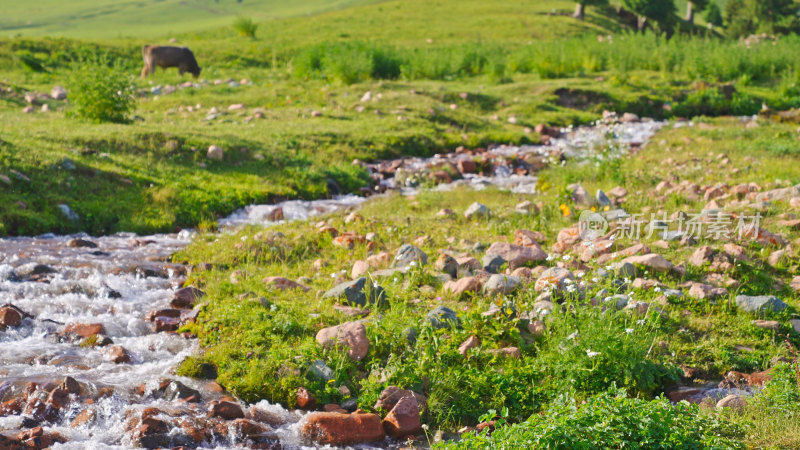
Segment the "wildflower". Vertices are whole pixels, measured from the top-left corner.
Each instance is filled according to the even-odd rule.
[[[249,236],[245,235],[240,238],[243,243],[245,241],[249,238],[247,237]]]
[[[638,325],[643,325],[645,324],[645,320],[643,319],[639,320],[637,322]]]
[[[421,427],[423,430],[427,431],[429,427],[428,426],[427,424],[422,424]]]
[[[393,282],[396,282],[394,283],[398,282],[398,277],[394,277]]]
[[[379,286],[380,285],[376,282],[378,281],[373,281],[373,286],[374,288],[378,288]]]
[[[410,262],[409,266],[411,267],[415,267],[417,265],[416,261],[411,261],[413,262]]]
[[[585,272],[581,271],[579,272],[577,272],[576,275],[578,278],[581,278],[585,276]]]
[[[661,288],[657,286],[654,289],[654,291],[658,293],[659,292],[661,292]]]
[[[625,331],[627,334],[632,334],[634,331],[634,329],[632,328],[626,328]]]
[[[567,205],[562,203],[559,207],[560,211],[561,210],[564,217],[568,217],[570,214],[570,209]]]
[[[554,259],[554,255],[550,254],[548,254],[546,258],[546,261],[552,261]]]
[[[331,276],[331,278],[336,278],[337,274],[336,273],[332,273]]]
[[[599,282],[599,278],[595,277],[594,277],[590,280],[594,283],[598,283]]]
[[[573,332],[575,333],[570,334],[567,338],[569,340],[574,340],[578,335],[578,331]]]
[[[596,212],[596,207],[593,206],[590,208],[592,212]],[[599,166],[599,163],[598,164]]]
[[[589,349],[586,350],[587,355],[589,358],[593,358],[601,354],[600,352],[596,352],[592,351]]]
[[[571,256],[569,255],[565,255],[561,258],[565,261],[569,261],[571,258]]]
[[[610,206],[606,205],[603,209],[604,211],[608,211],[610,210]]]

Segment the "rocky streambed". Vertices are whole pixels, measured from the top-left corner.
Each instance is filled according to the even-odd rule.
[[[169,262],[169,256],[189,243],[193,234],[187,230],[178,234],[142,236],[123,233],[105,237],[47,236],[0,239],[0,448],[61,448],[66,449],[156,447],[249,448],[295,448],[315,444],[302,432],[304,412],[290,411],[265,401],[249,406],[230,396],[218,383],[175,376],[174,369],[188,356],[201,350],[194,337],[176,333],[181,324],[194,320],[203,300],[203,292],[183,286],[190,268]],[[541,129],[546,145],[471,150],[461,149],[451,154],[365,164],[374,179],[369,194],[396,190],[409,193],[423,186],[445,190],[464,184],[478,189],[495,185],[521,193],[535,193],[538,169],[571,158],[590,161],[594,158],[612,157],[647,141],[664,123],[608,115],[597,126],[572,129]],[[359,205],[366,197],[344,196],[334,200],[290,201],[274,205],[253,205],[219,221],[223,227],[304,219]],[[376,446],[390,447],[388,439]]]

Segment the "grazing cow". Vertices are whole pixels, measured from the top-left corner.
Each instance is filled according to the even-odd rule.
[[[155,72],[156,67],[160,67],[164,69],[172,67],[177,67],[180,75],[186,72],[192,73],[195,79],[199,76],[201,70],[192,52],[187,47],[163,46],[154,46],[148,45],[143,47],[142,51],[144,62],[144,67],[141,74],[142,78],[146,77],[150,74]]]

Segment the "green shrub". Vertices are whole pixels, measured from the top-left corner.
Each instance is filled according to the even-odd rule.
[[[78,117],[95,122],[112,122],[123,123],[128,121],[128,117],[135,107],[135,101],[133,94],[132,77],[124,71],[118,62],[111,63],[107,58],[102,57],[92,60],[86,59],[74,64],[68,78],[69,101],[73,108],[71,113]]]
[[[238,32],[240,36],[254,39],[255,37],[258,26],[254,21],[248,18],[240,17],[235,20],[233,24],[233,28]]]
[[[553,383],[589,395],[602,392],[614,385],[631,390],[637,394],[650,394],[679,379],[677,368],[662,364],[659,360],[658,352],[652,349],[662,318],[652,310],[644,318],[625,311],[616,312],[611,305],[605,305],[609,308],[605,311],[601,308],[584,305],[570,304],[565,312],[556,312],[548,326],[550,332],[539,346],[537,362],[542,372],[551,375]]]
[[[540,414],[536,414],[523,423],[503,426],[504,420],[497,421],[501,424],[490,436],[486,433],[466,435],[462,441],[440,444],[436,448],[467,449],[554,448],[579,448],[583,449],[610,448],[687,449],[733,449],[746,448],[737,438],[742,434],[739,428],[714,416],[701,414],[698,407],[684,402],[673,405],[663,397],[650,401],[627,397],[624,391],[612,390],[588,399],[584,404],[578,404],[572,395],[565,395]]]

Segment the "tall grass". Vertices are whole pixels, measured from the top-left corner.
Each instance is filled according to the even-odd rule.
[[[352,83],[366,79],[385,79],[390,78],[447,80],[484,75],[489,75],[498,79],[517,73],[534,73],[545,79],[585,76],[605,72],[623,73],[638,70],[653,71],[688,79],[717,82],[738,81],[765,83],[774,81],[800,64],[800,53],[796,52],[800,38],[793,36],[748,47],[736,41],[697,37],[675,37],[669,40],[652,34],[627,34],[601,40],[595,37],[582,37],[546,42],[541,41],[521,47],[507,48],[494,44],[475,43],[449,46],[399,49],[388,45],[356,43],[328,43],[314,46],[301,51],[293,60],[295,74],[304,78],[312,77]]]

